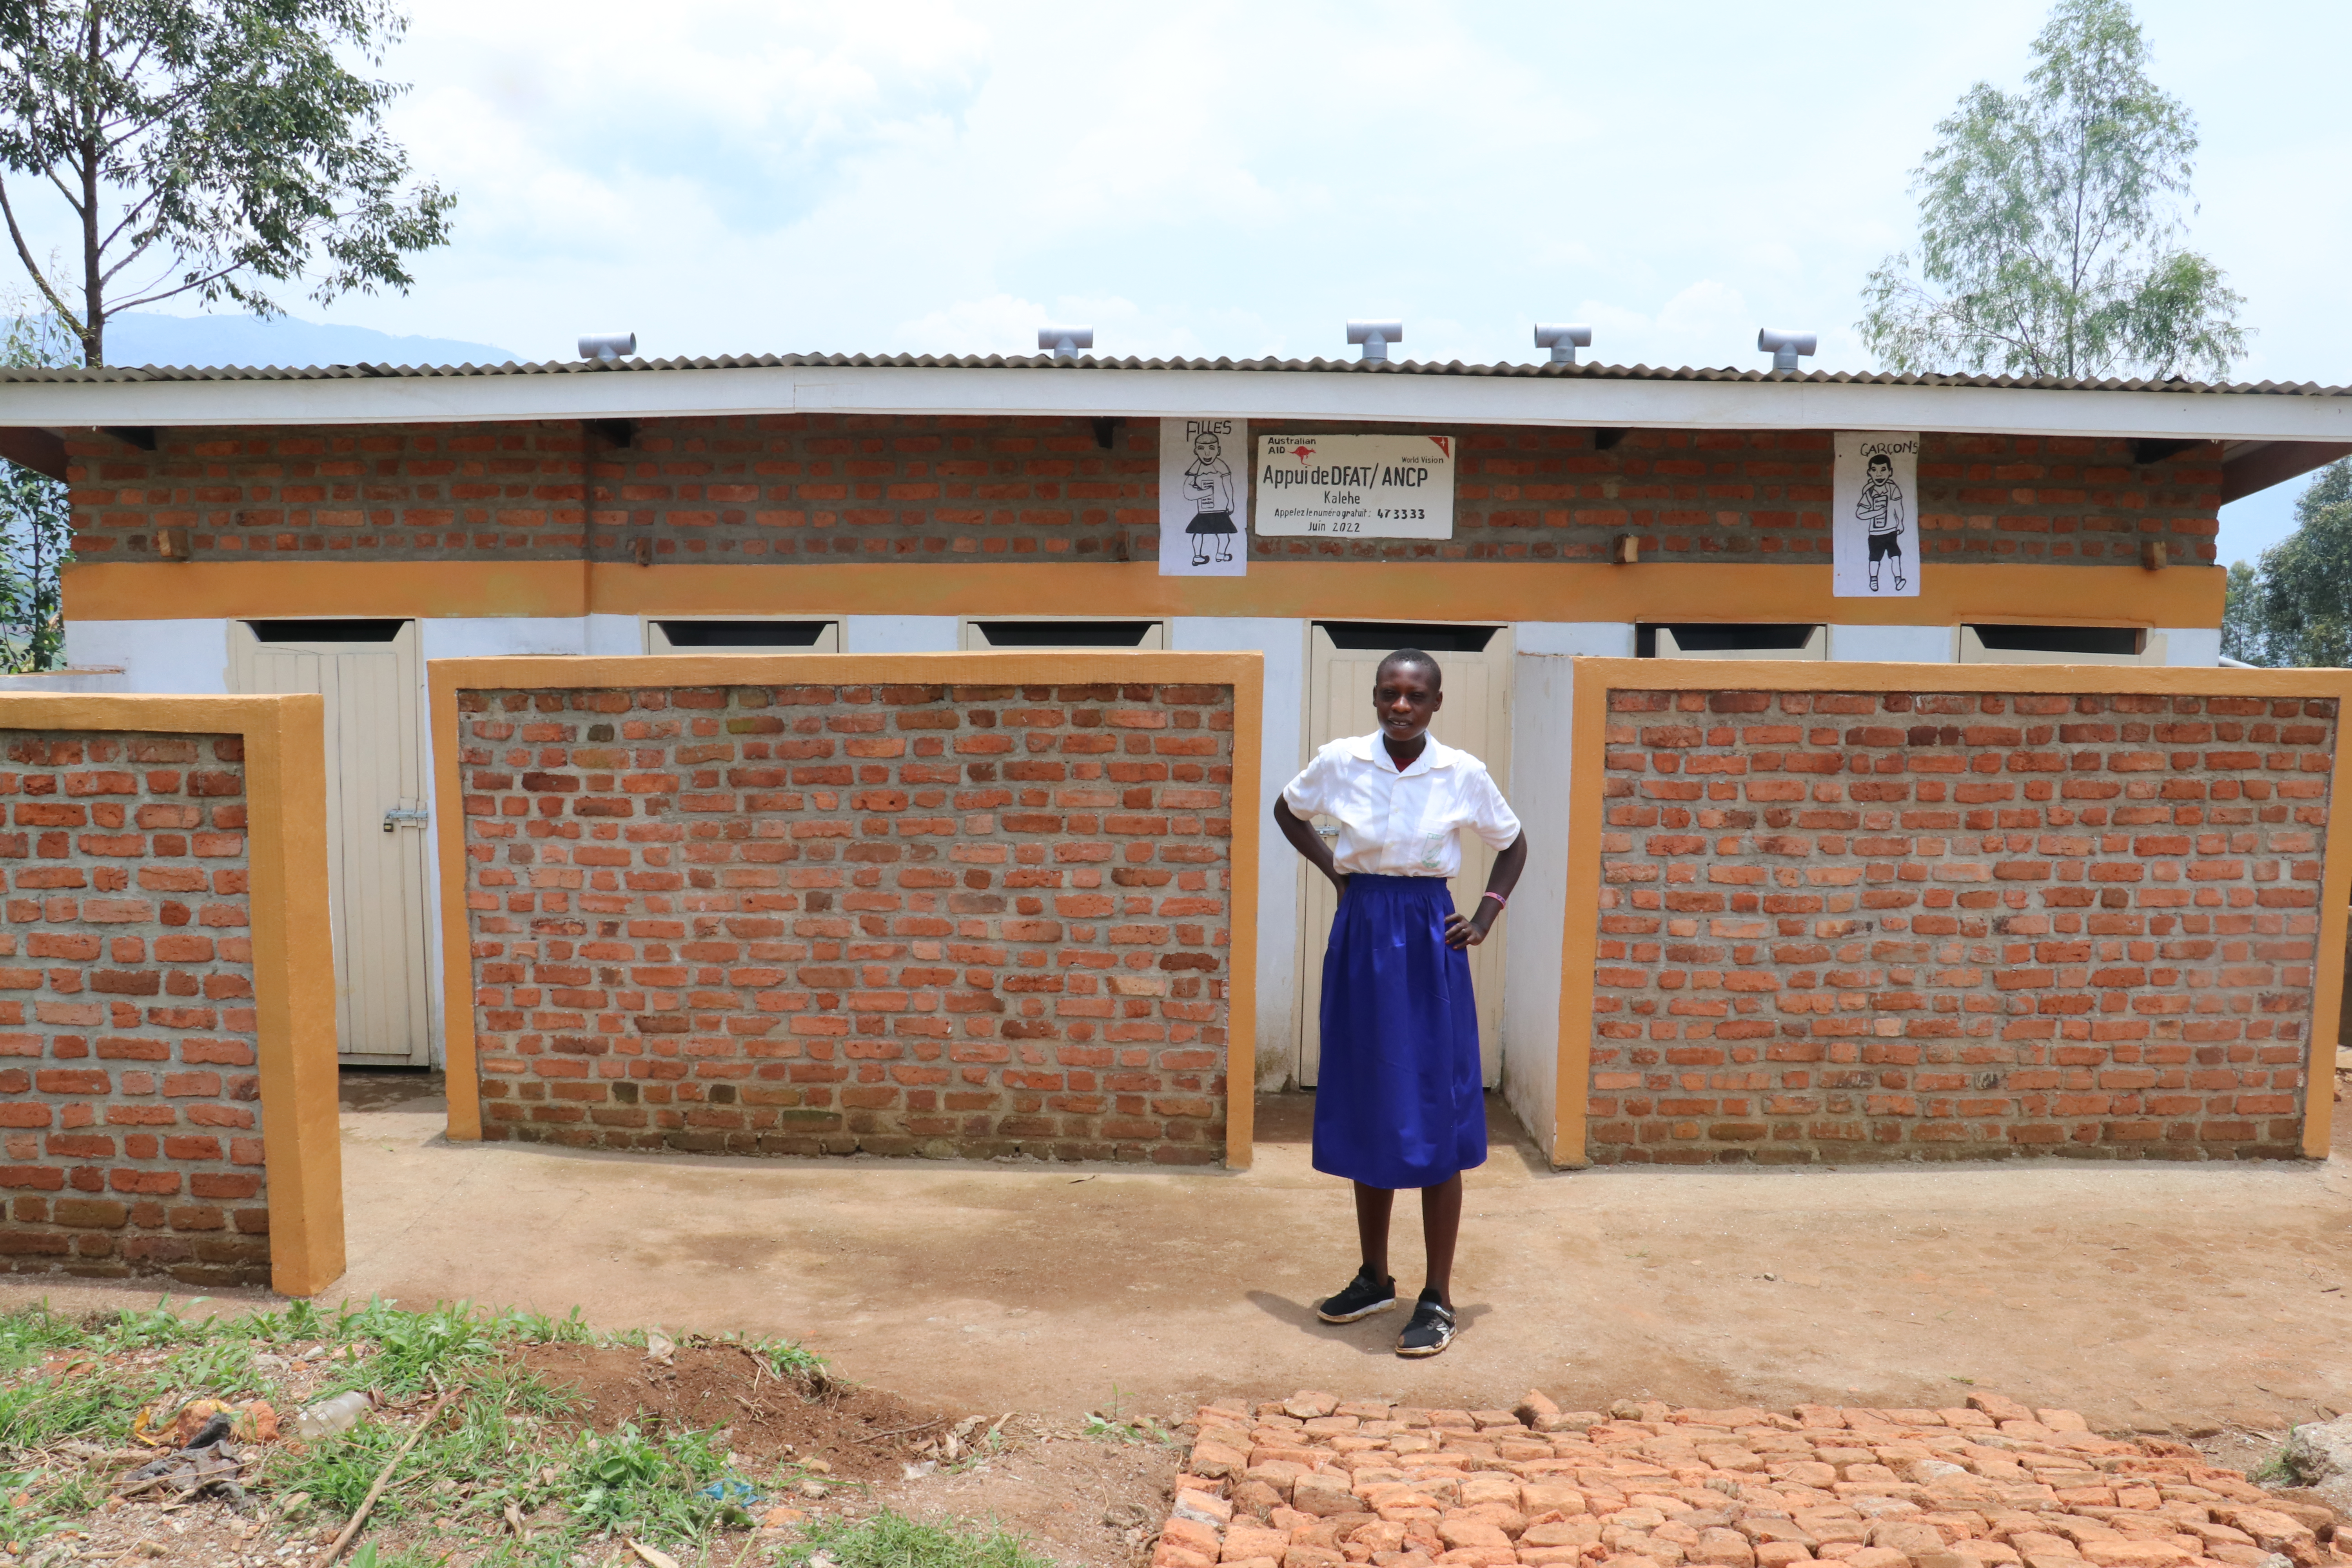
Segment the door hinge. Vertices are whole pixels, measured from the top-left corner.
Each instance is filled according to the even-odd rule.
[[[1339,832],[1339,827],[1335,825],[1317,825],[1315,830],[1318,836],[1327,839],[1336,839]]]
[[[386,810],[383,817],[382,831],[389,835],[398,827],[422,828],[430,823],[430,814],[428,810],[405,807],[394,807]]]

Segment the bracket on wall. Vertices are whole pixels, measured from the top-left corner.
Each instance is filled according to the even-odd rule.
[[[1616,448],[1631,432],[1627,427],[1592,427],[1593,449],[1604,451]]]
[[[1113,448],[1116,431],[1127,422],[1124,416],[1095,417],[1090,420],[1097,446],[1101,449],[1109,450]]]
[[[142,451],[154,452],[158,447],[158,430],[152,426],[100,426],[102,432]]]
[[[653,564],[654,542],[650,535],[640,535],[632,542],[632,552],[635,564],[642,567],[648,567]]]
[[[591,430],[609,446],[621,448],[632,447],[637,426],[636,421],[625,418],[610,419],[593,419],[584,422]]]
[[[2143,542],[2141,548],[2141,563],[2145,569],[2151,571],[2162,571],[2168,565],[2168,551],[2166,542],[2151,540]]]
[[[1612,563],[1627,564],[1638,564],[1640,542],[1637,535],[1627,532],[1615,535],[1612,541],[1610,557]]]
[[[184,563],[193,560],[189,528],[168,526],[157,529],[154,537],[154,552],[163,560]]]
[[[2131,443],[2134,464],[2146,465],[2158,463],[2192,448],[2210,444],[2203,440],[2160,438],[2134,438]]]

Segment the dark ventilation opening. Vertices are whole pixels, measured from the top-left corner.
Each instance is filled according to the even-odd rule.
[[[1687,651],[1757,650],[1760,651],[1803,650],[1819,629],[1815,624],[1669,624],[1663,626],[1644,625],[1636,627],[1636,657],[1657,658],[1657,633],[1662,629],[1671,632],[1677,647]]]
[[[1336,648],[1348,651],[1388,652],[1405,647],[1416,647],[1431,653],[1455,652],[1484,652],[1500,627],[1488,626],[1349,621],[1319,621],[1316,623],[1329,637]]]
[[[376,644],[391,643],[407,623],[404,619],[344,618],[299,618],[262,620],[248,623],[258,640],[267,643],[320,643]]]
[[[2143,649],[2144,632],[2133,627],[2030,626],[2024,625],[1973,625],[1969,626],[1988,651],[2022,651],[2137,657]]]
[[[1147,620],[986,621],[975,622],[991,647],[1139,647],[1158,622]]]
[[[831,623],[824,620],[661,620],[656,622],[672,647],[808,647],[815,646]]]

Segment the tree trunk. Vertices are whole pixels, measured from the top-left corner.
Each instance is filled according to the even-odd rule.
[[[84,102],[80,145],[77,149],[82,189],[81,216],[85,305],[84,320],[79,329],[86,365],[95,368],[104,365],[104,281],[100,236],[100,166],[103,139],[94,103]],[[87,58],[91,79],[98,80],[103,64],[100,6],[91,6],[86,37]]]

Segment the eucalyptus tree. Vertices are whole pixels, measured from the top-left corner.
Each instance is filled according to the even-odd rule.
[[[406,87],[355,72],[345,61],[373,69],[406,22],[385,0],[6,0],[0,4],[0,210],[17,259],[48,310],[71,325],[88,364],[104,364],[106,321],[116,313],[175,299],[278,314],[281,289],[293,284],[320,304],[352,291],[408,287],[407,255],[446,242],[454,195],[411,176],[406,153],[384,130],[383,112]],[[52,272],[38,258],[59,229],[71,235]]]
[[[2181,245],[2198,134],[2189,110],[2150,78],[2148,47],[2127,0],[2061,0],[2032,46],[2035,61],[2019,91],[1978,82],[1942,122],[1914,183],[1919,204],[1918,255],[1893,255],[1868,277],[1859,332],[1883,367],[1903,373],[1958,369],[2053,377],[2224,375],[2243,353],[2246,334],[2235,316],[2243,302],[2211,259]]]

